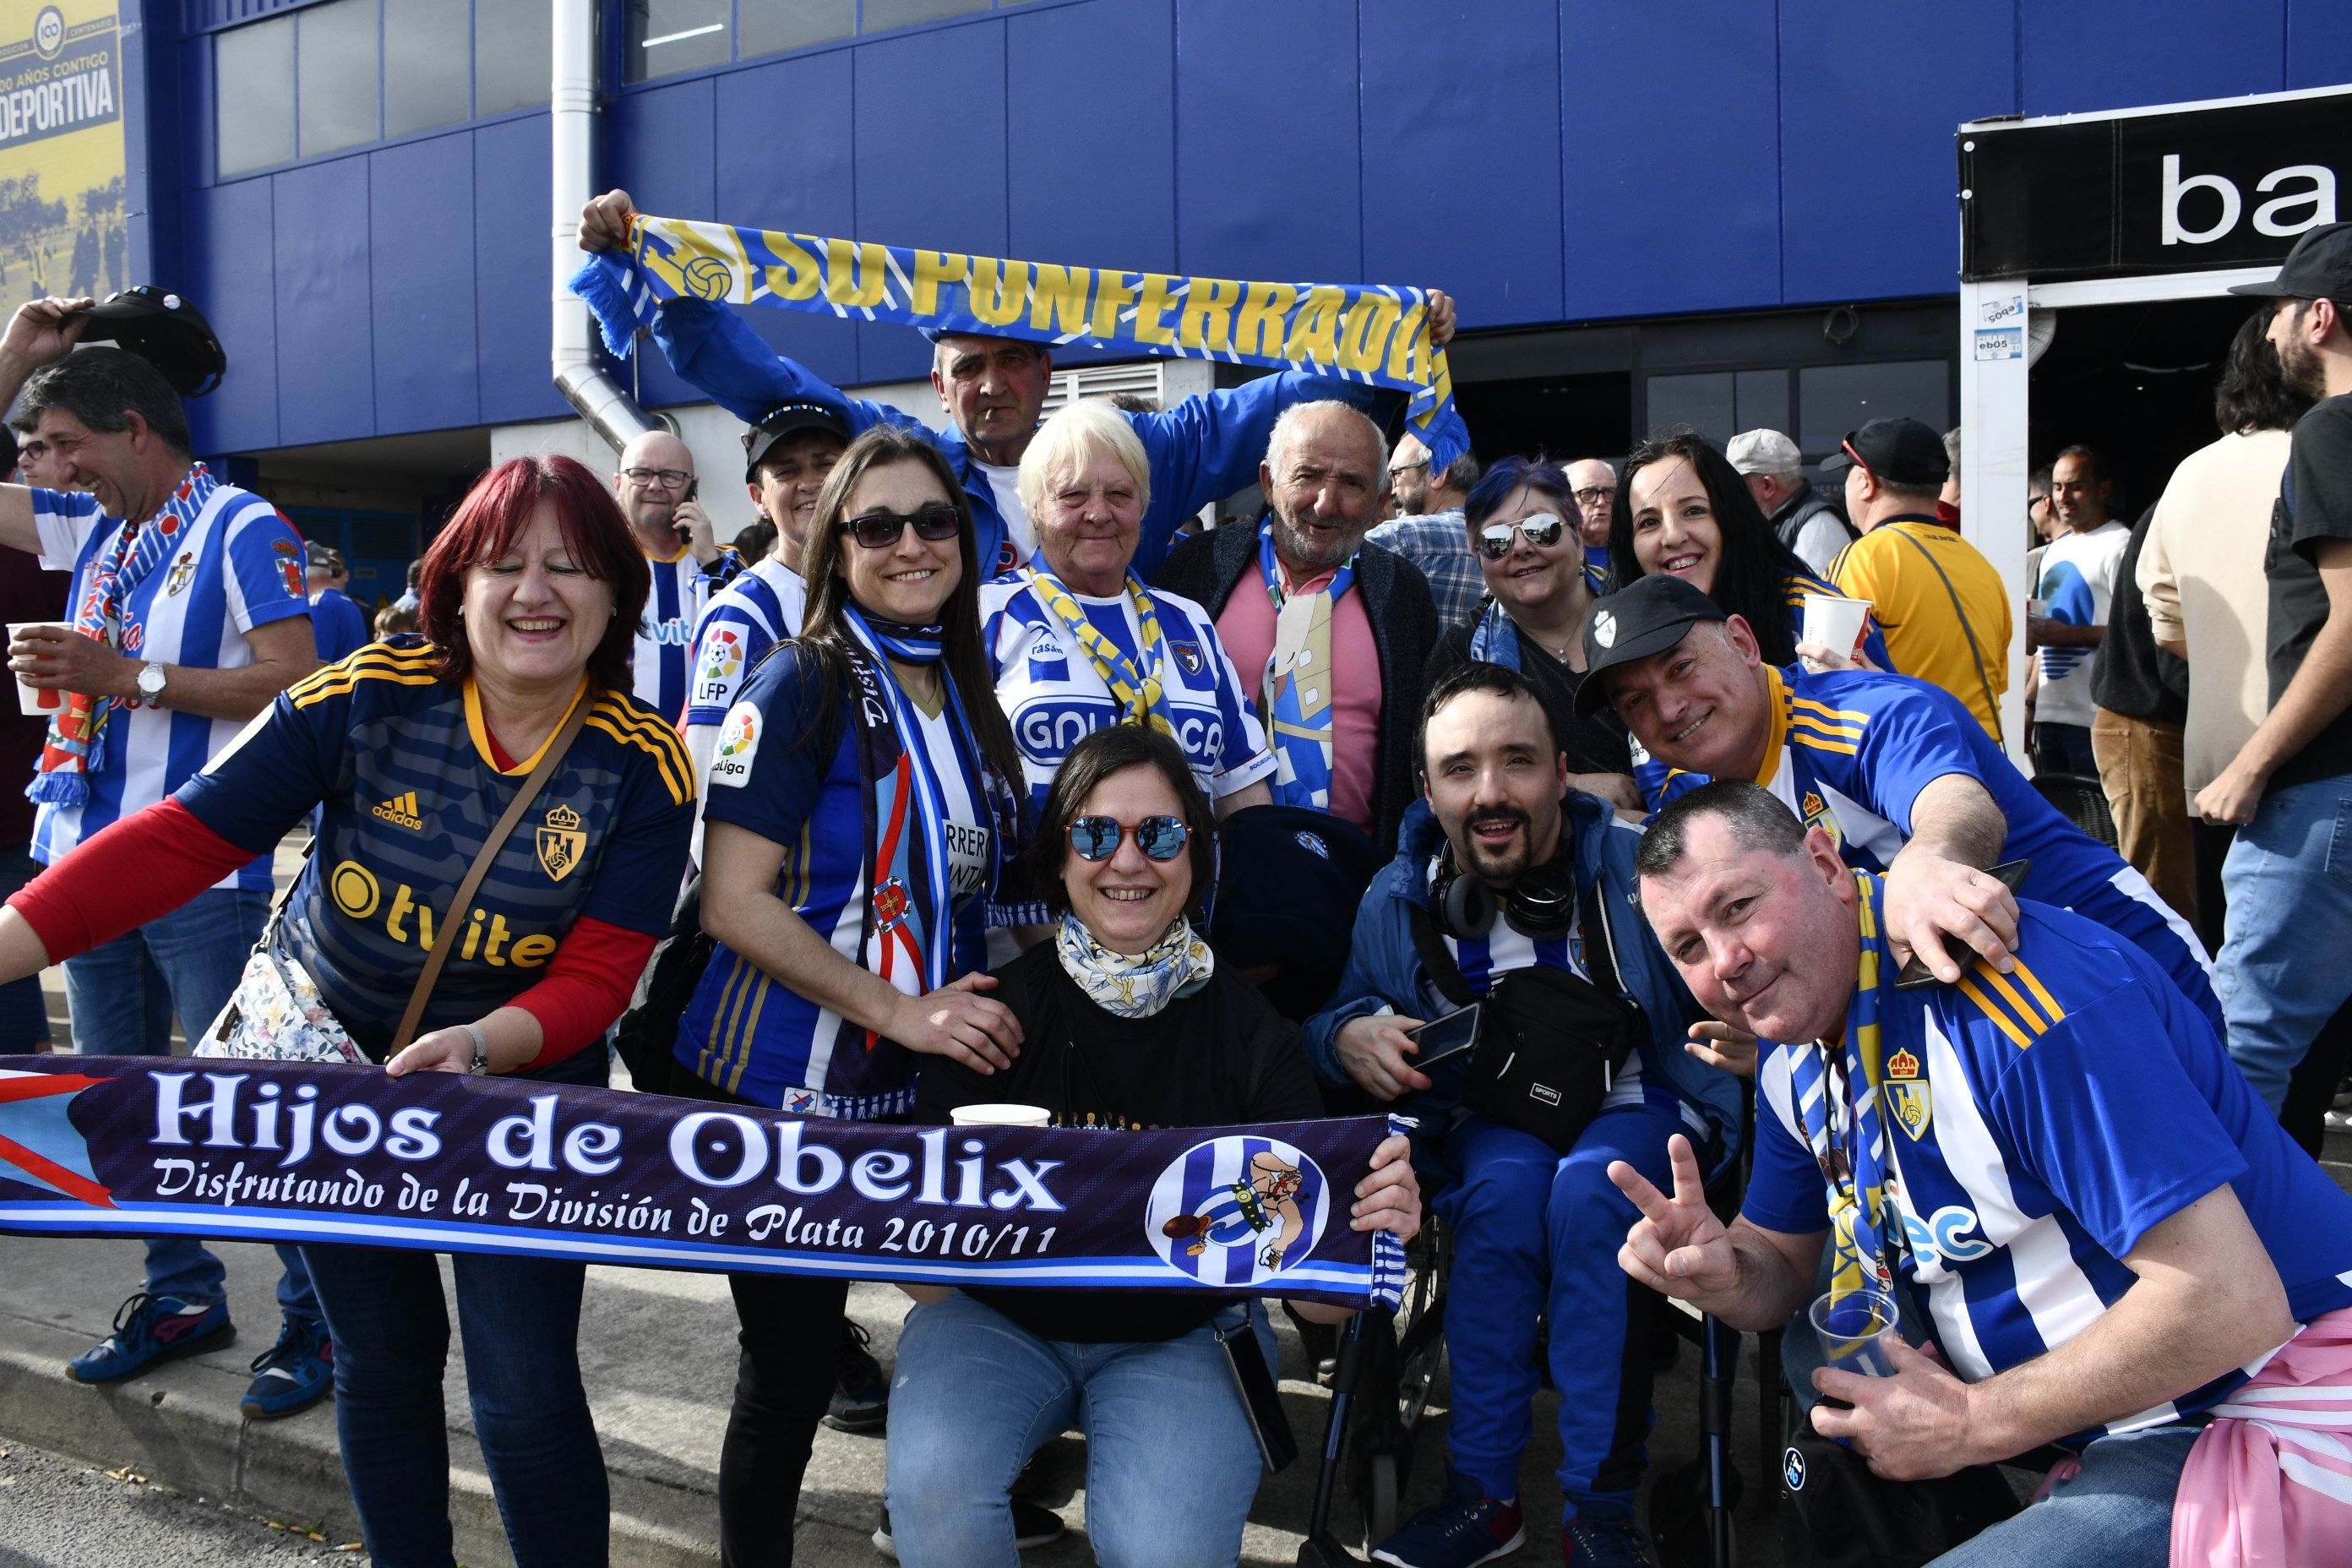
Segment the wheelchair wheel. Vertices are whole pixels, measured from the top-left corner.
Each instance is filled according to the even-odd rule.
[[[1401,1503],[1410,1455],[1403,1452],[1367,1454],[1360,1466],[1357,1479],[1362,1514],[1362,1548],[1368,1556],[1401,1525]]]

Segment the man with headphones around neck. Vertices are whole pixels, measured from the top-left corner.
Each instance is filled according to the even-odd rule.
[[[1685,1134],[1711,1163],[1728,1158],[1739,1132],[1737,1084],[1685,1052],[1683,1041],[1700,1011],[1647,932],[1633,897],[1639,830],[1618,822],[1604,803],[1568,789],[1566,764],[1539,698],[1516,670],[1470,662],[1438,679],[1423,706],[1419,751],[1423,795],[1404,815],[1397,858],[1376,877],[1360,907],[1349,964],[1332,1003],[1307,1026],[1308,1056],[1328,1085],[1356,1087],[1421,1121],[1414,1159],[1454,1237],[1451,1290],[1480,1310],[1448,1316],[1454,1397],[1448,1430],[1449,1492],[1374,1550],[1374,1560],[1405,1568],[1465,1568],[1516,1551],[1525,1539],[1517,1471],[1531,1429],[1538,1318],[1549,1319],[1549,1368],[1560,1394],[1564,1559],[1578,1566],[1640,1563],[1644,1542],[1633,1517],[1649,1411],[1647,1336],[1630,1332],[1635,1304],[1613,1257],[1634,1211],[1605,1175],[1610,1161],[1664,1170],[1670,1136]],[[1538,1134],[1465,1106],[1491,1069],[1495,1030],[1533,1045],[1528,1017],[1623,1018],[1590,1121]],[[1421,1072],[1409,1031],[1468,999],[1481,1005],[1481,1046]]]

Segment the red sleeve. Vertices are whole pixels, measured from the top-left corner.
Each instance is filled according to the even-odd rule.
[[[599,1038],[625,1012],[659,938],[583,916],[573,925],[551,957],[544,977],[505,1005],[529,1011],[542,1026],[543,1045],[528,1067],[545,1067],[565,1058]]]
[[[53,963],[81,953],[173,910],[256,858],[255,853],[219,836],[176,799],[169,798],[124,818],[79,845],[6,900],[36,931]]]

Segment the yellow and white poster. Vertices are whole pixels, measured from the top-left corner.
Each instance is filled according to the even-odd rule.
[[[0,311],[43,294],[104,296],[127,285],[121,68],[114,0],[0,0]]]

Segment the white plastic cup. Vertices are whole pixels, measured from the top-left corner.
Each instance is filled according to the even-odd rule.
[[[960,1127],[1010,1127],[1047,1128],[1050,1123],[1050,1113],[1045,1108],[1018,1103],[980,1103],[957,1108],[950,1113],[953,1124]]]
[[[1850,659],[1859,658],[1872,601],[1810,593],[1805,595],[1801,640],[1842,653]]]
[[[2030,618],[2038,619],[2047,619],[2049,607],[2046,599],[2033,598],[2027,601],[2027,613]]]
[[[1809,1309],[1809,1320],[1820,1342],[1826,1367],[1869,1376],[1889,1376],[1894,1369],[1885,1341],[1899,1334],[1899,1318],[1893,1297],[1885,1291],[1867,1289],[1826,1292],[1816,1299]]]
[[[68,694],[62,689],[37,688],[27,684],[19,676],[16,682],[22,715],[52,719],[65,708]],[[11,644],[28,630],[51,629],[75,634],[73,626],[61,623],[42,622],[38,623],[6,623],[6,628]]]

